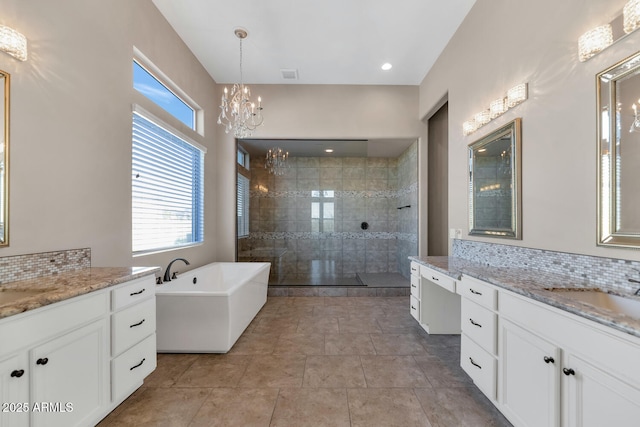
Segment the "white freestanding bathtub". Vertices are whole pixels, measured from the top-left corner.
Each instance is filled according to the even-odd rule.
[[[209,264],[181,274],[177,278],[156,287],[157,321],[157,352],[188,353],[227,353],[266,302],[270,263],[247,262],[243,263],[222,262]]]

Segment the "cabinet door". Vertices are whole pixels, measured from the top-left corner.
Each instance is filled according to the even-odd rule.
[[[563,371],[564,382],[563,387],[567,390],[566,394],[567,425],[573,427],[597,427],[604,426],[628,427],[640,425],[640,391],[581,358],[575,355],[568,355]],[[637,369],[634,365],[629,369]]]
[[[0,362],[0,403],[2,406],[0,409],[0,427],[21,427],[29,425],[29,373],[27,357],[27,352],[12,356]]]
[[[560,403],[560,373],[561,353],[559,348],[516,325],[505,320],[500,319],[500,329],[499,390],[499,399],[500,407],[504,415],[517,426],[558,426],[560,421],[559,407]]]
[[[59,337],[32,350],[30,360],[33,387],[31,392],[32,418],[32,426],[81,426],[92,425],[108,405],[108,348],[107,344],[108,330],[108,320],[106,318]]]

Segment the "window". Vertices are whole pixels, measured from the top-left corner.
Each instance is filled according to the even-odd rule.
[[[132,159],[132,248],[134,253],[154,251],[195,244],[203,241],[203,221],[204,217],[203,198],[204,155],[206,150],[194,142],[189,142],[176,131],[139,107],[135,107],[133,115]]]
[[[249,196],[250,180],[239,172],[237,175],[237,237],[240,238],[249,236]]]
[[[312,198],[311,207],[311,220],[312,232],[335,232],[334,221],[334,191],[330,190],[325,191],[312,191],[311,194]]]
[[[249,155],[245,150],[240,147],[239,147],[237,151],[237,162],[238,164],[246,169],[249,169]]]
[[[190,128],[195,130],[195,110],[191,107],[160,81],[138,63],[135,59],[133,62],[133,87],[148,98],[164,109]]]

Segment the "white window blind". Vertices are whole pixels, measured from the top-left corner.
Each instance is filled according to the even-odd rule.
[[[202,242],[204,225],[203,190],[204,152],[137,112],[133,112],[132,160],[132,246],[134,253],[160,250]]]
[[[237,183],[237,237],[247,237],[249,234],[249,194],[250,180],[238,172]]]

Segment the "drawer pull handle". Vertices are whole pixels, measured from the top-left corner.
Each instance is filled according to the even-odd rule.
[[[545,355],[543,359],[544,361],[544,362],[548,364],[550,363],[554,363],[555,361],[553,357],[546,356]]]
[[[571,368],[563,368],[563,372],[566,376],[575,375],[575,371]]]
[[[432,275],[432,280],[437,281],[439,281],[439,279],[433,276]]]
[[[470,357],[469,358],[469,359],[472,365],[476,366],[477,368],[482,369],[482,367],[478,364]]]
[[[142,319],[140,322],[130,325],[130,328],[136,327],[142,325],[145,321],[147,319]]]
[[[482,295],[482,293],[474,290],[473,288],[469,288],[470,292],[473,294],[478,295]]]
[[[11,375],[10,376],[12,377],[19,378],[23,376],[24,372],[24,370],[20,369],[22,370],[16,370],[12,371]]]
[[[416,288],[417,288],[417,286],[412,284],[411,287]]]
[[[138,295],[143,293],[143,291],[144,293],[146,289],[144,287],[143,289],[137,292],[130,293],[130,296]]]
[[[48,362],[48,358],[39,358],[36,362],[37,365],[46,365]]]
[[[145,358],[144,357],[141,361],[141,362],[134,366],[130,368],[130,371],[139,367],[145,362]]]
[[[418,310],[412,305],[411,304],[411,309],[416,310]]]
[[[469,318],[470,323],[475,326],[480,327],[482,327],[482,325],[478,323],[477,323],[471,318]]]

